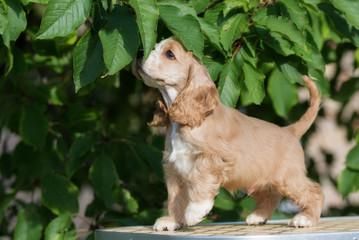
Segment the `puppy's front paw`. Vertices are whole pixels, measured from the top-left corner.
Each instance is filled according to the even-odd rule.
[[[204,200],[206,201],[196,202],[191,202],[187,207],[185,213],[185,221],[187,226],[192,226],[202,221],[205,216],[209,213],[212,208],[213,204],[213,200]]]
[[[256,213],[251,213],[251,214],[247,216],[246,221],[247,224],[250,225],[258,225],[265,224],[267,220],[266,218]]]
[[[180,228],[180,224],[176,222],[174,218],[169,216],[163,216],[165,217],[158,218],[155,223],[153,227],[153,230],[158,231],[173,231]]]
[[[307,227],[311,227],[315,225],[315,222],[309,217],[303,214],[297,214],[289,223],[289,225],[298,228]]]

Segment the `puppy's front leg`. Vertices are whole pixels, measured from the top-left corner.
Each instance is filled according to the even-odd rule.
[[[187,206],[188,199],[187,195],[188,195],[182,179],[181,177],[177,175],[170,164],[165,164],[164,167],[168,196],[168,205],[167,207],[168,211],[168,215],[158,218],[155,223],[153,227],[154,231],[173,231],[179,228],[183,225],[184,221],[184,213],[183,209]]]
[[[190,226],[194,225],[202,221],[205,216],[209,213],[212,208],[214,203],[214,199],[217,194],[219,190],[221,176],[214,174],[219,172],[214,169],[208,168],[214,163],[210,161],[202,161],[199,159],[196,160],[196,165],[191,173],[187,183],[188,201],[189,201],[184,213],[185,225]]]
[[[188,226],[192,226],[202,221],[205,216],[209,213],[213,206],[214,202],[214,200],[210,198],[207,199],[190,201],[185,211],[185,224]]]
[[[275,189],[271,187],[266,187],[268,188],[259,189],[253,192],[251,195],[254,199],[256,202],[256,207],[254,211],[249,215],[248,215],[246,219],[246,223],[249,225],[254,225],[265,224],[268,218],[269,219],[270,218],[273,212],[279,203],[281,199],[281,196]]]

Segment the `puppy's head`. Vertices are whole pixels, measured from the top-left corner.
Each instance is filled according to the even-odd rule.
[[[178,89],[182,89],[186,84],[188,78],[188,74],[192,59],[192,53],[185,50],[180,43],[176,41],[172,38],[164,39],[160,43],[156,44],[155,49],[149,54],[148,58],[142,61],[137,61],[137,71],[140,76],[144,80],[145,84],[151,87],[160,88],[166,86],[170,86],[174,87]]]
[[[167,114],[171,120],[180,124],[192,127],[199,126],[207,116],[211,114],[215,108],[219,103],[219,98],[215,86],[208,73],[207,69],[194,58],[191,52],[187,52],[180,43],[171,38],[159,42],[146,60],[136,62],[136,71],[148,86],[162,89],[170,86],[177,90],[178,94],[173,103],[169,107]]]

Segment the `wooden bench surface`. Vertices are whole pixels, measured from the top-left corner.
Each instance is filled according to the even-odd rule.
[[[248,226],[241,222],[218,223],[210,224],[205,224],[186,228],[173,232],[153,232],[151,226],[143,226],[123,227],[108,229],[97,230],[95,234],[95,240],[102,240],[167,240],[194,239],[198,240],[203,239],[219,240],[236,239],[240,240],[249,239],[284,239],[293,240],[306,239],[310,240],[314,239],[337,240],[359,240],[359,217],[339,217],[337,218],[322,218],[318,226],[310,228],[295,228],[287,226],[288,220],[279,220],[269,221],[266,225],[254,226]]]

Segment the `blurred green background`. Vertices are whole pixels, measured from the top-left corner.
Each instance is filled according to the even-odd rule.
[[[152,0],[0,0],[0,239],[62,239],[93,238],[92,231],[104,227],[153,223],[163,212],[166,193],[161,165],[161,158],[164,140],[164,129],[157,129],[146,126],[152,117],[158,92],[147,87],[130,73],[130,64],[139,51],[147,56],[156,42],[173,35],[202,62],[207,66],[213,79],[216,83],[223,102],[253,116],[282,125],[295,121],[306,109],[308,96],[302,86],[301,74],[308,74],[315,80],[323,96],[322,107],[317,121],[303,139],[310,177],[321,183],[326,198],[323,216],[340,216],[358,214],[359,208],[359,163],[359,138],[356,134],[359,127],[359,67],[359,2],[355,0],[219,0],[158,1]],[[243,220],[254,206],[253,201],[243,193],[230,194],[222,189],[206,221],[228,221]],[[289,201],[283,201],[273,218],[288,218],[296,209]]]

